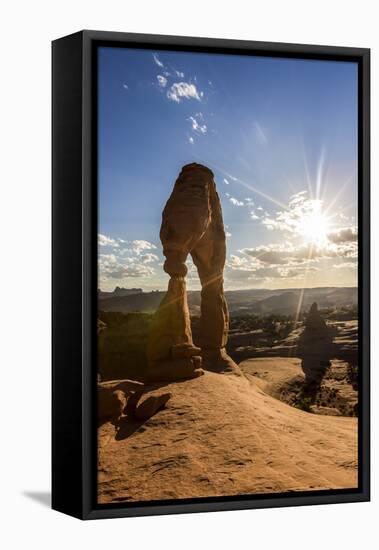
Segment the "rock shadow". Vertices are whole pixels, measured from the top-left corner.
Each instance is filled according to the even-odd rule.
[[[322,382],[327,371],[331,364],[331,359],[335,358],[338,352],[334,339],[337,333],[336,329],[327,325],[318,311],[317,304],[313,304],[310,310],[305,324],[305,328],[298,341],[297,348],[297,355],[301,360],[301,365],[305,378],[300,400],[304,400],[308,406],[314,404],[317,395],[320,390]]]
[[[131,436],[141,428],[148,420],[137,420],[132,417],[128,415],[123,417],[113,422],[116,430],[115,440],[118,441],[124,440]],[[145,430],[142,428],[141,432]]]
[[[167,384],[165,382],[160,384],[156,384],[152,387],[140,390],[133,393],[127,400],[126,405],[121,416],[113,420],[112,424],[115,426],[116,432],[115,439],[118,441],[126,439],[138,431],[144,431],[143,425],[151,418],[157,414],[166,407],[166,405],[173,395],[169,392],[162,392],[159,390]]]

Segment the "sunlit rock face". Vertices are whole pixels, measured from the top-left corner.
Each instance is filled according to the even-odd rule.
[[[170,276],[167,294],[161,303],[153,319],[147,352],[149,364],[148,379],[157,380],[168,380],[197,377],[203,373],[202,367],[219,372],[238,371],[238,368],[225,351],[229,324],[229,316],[223,288],[223,273],[226,255],[226,241],[220,201],[217,192],[212,171],[200,164],[193,163],[183,167],[163,211],[160,235],[165,258],[164,269]],[[200,346],[194,346],[192,337],[186,287],[186,259],[190,253],[198,272],[202,288],[201,297]]]

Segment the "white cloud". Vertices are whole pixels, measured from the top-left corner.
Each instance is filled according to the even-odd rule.
[[[127,90],[129,89],[129,86],[125,83],[123,83],[123,88]]]
[[[223,182],[227,185],[229,185],[229,181],[225,178],[223,178]]]
[[[161,75],[157,75],[157,78],[159,86],[165,88],[167,84],[167,78]]]
[[[164,65],[160,60],[158,56],[158,54],[154,53],[153,56],[154,61],[159,67],[163,68],[164,66]]]
[[[188,140],[190,144],[194,144],[194,139],[191,135],[188,139]]]
[[[112,247],[112,253],[101,253],[98,260],[100,280],[104,283],[112,279],[118,279],[118,280],[130,278],[147,277],[154,275],[155,271],[151,264],[159,261],[159,257],[150,251],[157,247],[153,244],[144,240],[138,240],[128,241],[118,238],[113,238],[100,234],[99,239],[100,246]]]
[[[232,197],[229,197],[230,202],[234,205],[237,206],[244,206],[244,202],[242,201],[240,201],[234,197],[230,196]]]
[[[129,251],[130,250],[134,251],[137,255],[140,255],[143,251],[148,250],[152,250],[157,248],[155,245],[145,240],[133,240],[128,243],[129,247]]]
[[[346,242],[353,242],[357,240],[357,227],[346,227],[339,229],[335,230],[327,235],[328,239],[332,242],[336,244]]]
[[[267,264],[279,265],[287,263],[289,259],[291,254],[295,254],[295,251],[287,248],[283,245],[277,245],[274,244],[270,245],[263,245],[253,248],[246,248],[241,250],[242,253],[257,259],[262,263]]]
[[[231,254],[226,263],[226,281],[243,281],[266,282],[284,278],[289,279],[302,279],[309,272],[315,272],[320,269],[316,266],[305,263],[283,265],[281,264],[271,264],[268,262],[262,262],[260,258],[245,256],[240,256]]]
[[[191,83],[185,82],[178,82],[173,84],[167,92],[167,98],[178,103],[180,103],[184,99],[195,99],[201,102],[202,92],[199,93],[195,85]]]
[[[256,268],[248,258],[235,255],[236,254],[231,254],[229,258],[226,263],[227,267],[231,268],[232,269],[252,270]]]
[[[183,72],[179,71],[176,70],[175,72],[178,77],[180,78],[184,78],[184,76],[185,76]]]
[[[253,211],[251,211],[250,214],[250,218],[253,220],[258,220],[260,219],[258,215]]]
[[[99,234],[98,237],[98,245],[101,246],[119,247],[119,246],[118,242],[114,239],[110,237],[106,236],[102,234]]]
[[[115,254],[101,254],[99,255],[99,259],[103,264],[104,265],[109,265],[116,264],[117,262],[117,258]]]
[[[253,248],[244,248],[239,252],[257,259],[264,264],[277,265],[287,265],[291,266],[298,265],[304,265],[324,259],[339,258],[355,258],[357,255],[357,243],[351,242],[339,244],[329,243],[319,246],[309,244],[295,245],[288,242],[284,244],[275,244],[263,245]]]
[[[141,255],[141,260],[144,264],[151,263],[156,262],[154,261],[159,261],[159,259],[157,255],[152,253],[149,253]]]
[[[263,224],[269,229],[276,229],[290,233],[299,233],[301,229],[301,225],[306,216],[314,215],[316,213],[321,212],[322,202],[321,200],[313,199],[309,199],[306,194],[306,190],[292,196],[287,208],[288,209],[276,212],[272,217],[266,213],[262,221]]]
[[[128,265],[126,266],[119,264],[112,269],[110,269],[105,271],[100,268],[100,271],[103,281],[108,278],[115,279],[135,278],[144,277],[148,277],[154,274],[154,270],[147,266],[143,265]]]
[[[98,236],[98,242],[99,246],[110,247],[117,250],[118,254],[125,255],[131,252],[133,252],[138,255],[145,251],[149,250],[153,250],[157,248],[154,244],[148,241],[144,240],[135,240],[129,241],[119,238],[114,238],[100,234]]]
[[[315,199],[308,199],[308,191],[302,191],[291,196],[287,210],[278,211],[272,214],[265,212],[261,219],[264,226],[271,231],[277,230],[285,234],[293,243],[299,241],[309,240],[309,244],[301,246],[303,248],[313,242],[312,253],[312,257],[355,257],[357,254],[357,229],[355,225],[347,226],[341,228],[331,229],[330,226],[331,221],[325,213],[323,209],[323,201]],[[259,206],[256,210],[260,210]]]
[[[199,123],[195,116],[190,116],[188,119],[191,123],[192,128],[195,132],[203,134],[207,133],[207,126],[208,125]]]

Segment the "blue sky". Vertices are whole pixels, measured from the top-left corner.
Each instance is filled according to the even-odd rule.
[[[117,286],[138,286],[147,290],[167,287],[167,277],[163,271],[159,231],[162,210],[182,165],[196,161],[209,166],[214,172],[228,234],[228,254],[225,276],[225,288],[280,288],[345,285],[356,285],[357,228],[357,66],[353,63],[128,49],[103,47],[99,51],[98,85],[99,89],[99,246],[100,288],[110,290]],[[196,273],[189,260],[189,288],[198,288]]]

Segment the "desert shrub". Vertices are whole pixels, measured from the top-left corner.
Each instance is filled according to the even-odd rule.
[[[347,381],[352,385],[353,389],[357,391],[358,389],[358,375],[359,377],[358,369],[358,365],[349,363],[347,371]]]
[[[299,396],[298,400],[296,401],[295,406],[300,409],[307,412],[311,412],[311,409],[312,401],[311,397],[306,396],[302,395],[303,396]]]

